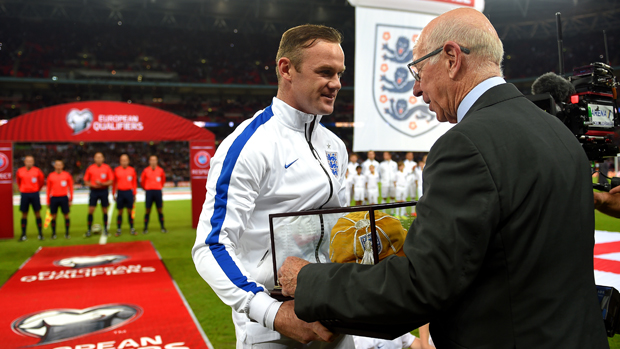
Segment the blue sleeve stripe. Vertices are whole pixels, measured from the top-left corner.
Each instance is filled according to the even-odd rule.
[[[219,265],[229,279],[238,287],[247,292],[251,292],[256,293],[265,290],[253,282],[249,282],[240,270],[224,246],[219,241],[219,237],[226,214],[226,210],[228,197],[228,190],[233,170],[240,154],[246,144],[259,127],[268,121],[274,115],[271,106],[269,106],[246,127],[234,141],[228,151],[224,160],[220,175],[217,181],[214,207],[214,211],[210,221],[212,229],[205,241]]]

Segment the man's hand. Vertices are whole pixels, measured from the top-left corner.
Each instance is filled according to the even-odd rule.
[[[609,193],[605,192],[594,192],[594,204],[595,208],[601,212],[616,218],[620,218],[620,186],[612,189]]]
[[[278,271],[278,278],[279,282],[282,287],[282,295],[287,296],[294,297],[296,289],[297,283],[297,276],[302,267],[310,263],[309,262],[300,258],[296,257],[287,257],[282,267]]]
[[[294,301],[287,301],[282,304],[277,313],[274,322],[274,329],[283,335],[305,344],[309,342],[318,340],[320,341],[331,342],[337,337],[320,323],[320,322],[308,323],[299,319],[294,312]]]

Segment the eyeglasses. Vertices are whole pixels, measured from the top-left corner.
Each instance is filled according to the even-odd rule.
[[[407,65],[407,66],[413,77],[416,81],[420,82],[421,80],[419,73],[421,69],[419,70],[414,66],[425,60],[433,56],[438,54],[443,50],[443,46],[439,48],[420,58],[408,64]],[[460,49],[463,53],[468,54],[470,53],[470,50],[461,46],[459,46]]]

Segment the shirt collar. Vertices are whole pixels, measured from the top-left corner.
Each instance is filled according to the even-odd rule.
[[[461,102],[457,110],[457,123],[462,121],[462,120],[474,103],[487,91],[493,87],[507,82],[501,77],[492,77],[485,80],[480,83],[469,92]]]
[[[315,119],[315,115],[305,113],[294,108],[287,104],[287,103],[274,96],[272,104],[272,109],[274,113],[283,124],[288,127],[299,131],[303,131],[306,124],[311,122]],[[316,115],[317,122],[320,122],[322,115]]]

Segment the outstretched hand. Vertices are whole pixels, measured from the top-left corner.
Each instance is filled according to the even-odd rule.
[[[594,192],[594,204],[595,208],[601,212],[616,218],[620,218],[620,186],[611,189],[609,193],[605,192]]]

